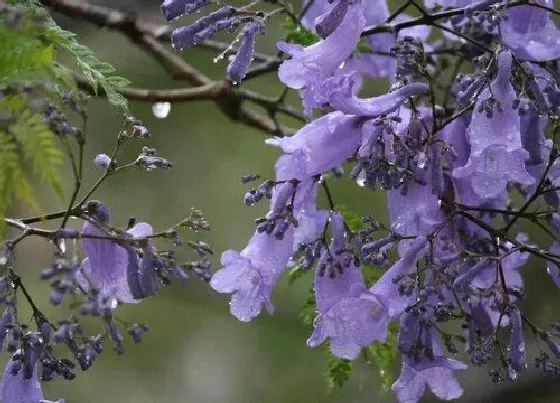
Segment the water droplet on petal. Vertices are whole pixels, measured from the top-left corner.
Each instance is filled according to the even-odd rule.
[[[171,103],[169,102],[155,102],[152,107],[152,111],[155,117],[161,119],[163,119],[167,117],[171,109]]]

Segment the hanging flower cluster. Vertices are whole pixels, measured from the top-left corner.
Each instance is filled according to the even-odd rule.
[[[416,20],[402,13],[390,15],[385,0],[315,0],[306,5],[300,22],[318,38],[311,46],[281,41],[277,46],[284,58],[278,69],[279,80],[288,88],[298,90],[309,122],[292,136],[267,139],[266,143],[280,148],[284,153],[275,164],[276,178],[258,185],[244,196],[248,206],[270,199],[270,211],[257,221],[255,233],[241,252],[227,251],[222,254],[221,267],[209,283],[218,292],[231,294],[230,312],[241,321],[250,321],[264,310],[273,313],[272,290],[286,268],[294,266],[314,272],[315,321],[308,345],[314,347],[328,341],[333,356],[350,360],[357,358],[364,347],[387,340],[390,323],[397,323],[401,373],[392,388],[400,402],[417,402],[427,386],[439,399],[451,400],[463,394],[454,372],[467,368],[467,364],[450,358],[458,352],[457,343],[462,343],[472,365],[493,365],[498,356],[498,368],[490,370],[494,380],[515,379],[527,366],[524,329],[529,329],[546,342],[553,357],[560,360],[560,341],[550,332],[538,328],[521,313],[518,304],[525,296],[520,270],[532,253],[548,262],[548,273],[560,286],[560,219],[558,213],[557,111],[560,105],[559,32],[551,18],[552,1],[542,1],[537,5],[490,2],[427,1],[424,6],[408,1],[424,15]],[[351,229],[328,193],[329,173],[341,174],[343,165],[351,165],[350,178],[365,189],[386,191],[390,223],[383,227],[367,216],[361,230]],[[197,31],[200,41],[227,24],[241,24],[244,19],[226,7],[174,32],[174,44],[184,33]],[[241,45],[227,72],[233,81],[240,81],[249,67],[258,20],[251,16],[241,32]],[[549,251],[532,246],[525,234],[512,232],[518,219],[527,218],[543,222],[554,241]],[[475,60],[469,73],[456,73],[445,93],[437,80],[441,60],[446,53]],[[390,81],[390,92],[370,99],[361,96],[365,79],[385,77]],[[530,215],[528,208],[539,198],[549,206],[548,214]],[[327,209],[318,208],[316,200],[320,187],[326,188],[331,206]],[[366,286],[365,277],[375,265],[385,270],[378,280]],[[511,193],[515,188],[523,194],[525,200],[517,210],[512,209]],[[554,372],[555,365],[545,352],[538,363],[545,371]],[[446,41],[427,42],[432,30],[442,30]],[[442,323],[460,323],[455,333],[442,330]],[[450,11],[445,18],[428,12],[436,7]],[[188,3],[180,12],[190,12],[203,3]],[[182,2],[165,1],[164,12]],[[241,182],[257,181],[258,175],[250,175]],[[554,138],[547,137],[549,127],[554,128]],[[391,264],[392,250],[399,255]]]

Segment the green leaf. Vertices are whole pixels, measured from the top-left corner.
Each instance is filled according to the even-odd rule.
[[[39,209],[36,203],[31,186],[25,176],[20,163],[20,156],[18,152],[18,148],[14,138],[1,130],[0,133],[0,233],[4,232],[5,226],[4,220],[7,208],[13,203],[16,198],[38,211]]]
[[[300,266],[296,266],[291,269],[290,270],[288,274],[288,283],[291,284],[293,283],[304,275],[310,271]]]
[[[305,46],[311,45],[319,41],[321,38],[311,31],[305,28],[301,23],[297,23],[291,18],[287,18],[285,22],[282,25],[285,32],[285,40],[288,42],[298,44]]]
[[[16,118],[16,122],[10,127],[10,131],[14,136],[16,141],[21,147],[24,159],[27,162],[31,165],[35,173],[43,181],[47,182],[55,191],[59,196],[63,197],[63,189],[58,169],[62,162],[62,154],[55,144],[54,135],[45,124],[43,124],[40,116],[32,113],[28,110],[22,110]]]
[[[366,227],[366,224],[362,222],[362,218],[358,214],[351,212],[347,210],[346,206],[342,205],[335,205],[335,209],[341,213],[346,223],[352,232],[356,232]]]
[[[76,64],[79,68],[81,73],[95,92],[97,92],[100,86],[104,89],[109,103],[125,115],[129,115],[128,102],[119,92],[129,84],[129,81],[121,77],[109,75],[115,72],[115,68],[111,64],[104,62],[97,58],[91,50],[86,46],[77,42],[76,35],[61,28],[49,17],[43,28],[43,36],[57,47],[73,56]]]
[[[340,359],[330,355],[327,366],[327,378],[329,390],[335,387],[342,387],[350,377],[352,372],[353,366],[352,361],[344,359]]]
[[[314,292],[311,287],[309,290],[309,295],[299,313],[299,317],[305,325],[312,326],[316,315],[316,308]]]
[[[382,389],[385,391],[389,391],[396,378],[396,374],[394,370],[395,363],[398,354],[397,341],[398,328],[395,324],[391,324],[389,328],[389,334],[385,343],[373,343],[368,349],[372,356],[374,362],[378,369],[382,382]]]

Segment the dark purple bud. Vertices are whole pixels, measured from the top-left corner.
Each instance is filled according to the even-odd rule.
[[[133,128],[132,137],[139,138],[147,138],[151,135],[150,134],[149,130],[143,125],[133,125]]]
[[[243,79],[247,73],[253,57],[256,37],[257,33],[261,34],[264,32],[261,24],[257,22],[251,22],[244,27],[241,33],[241,43],[235,56],[228,66],[227,71],[228,76],[232,82],[237,83]]]
[[[242,176],[240,180],[242,184],[245,184],[256,180],[261,177],[257,174],[248,174],[250,175],[246,175]]]
[[[191,13],[199,9],[208,3],[208,0],[165,0],[161,7],[162,12],[168,22],[186,13]]]
[[[290,225],[291,221],[286,220],[282,220],[276,227],[274,234],[275,238],[279,240],[283,240],[284,236]]]
[[[101,168],[105,168],[105,169],[110,167],[112,161],[110,157],[108,155],[104,154],[100,154],[95,157],[94,162],[93,160],[94,164],[95,165]]]
[[[114,342],[115,344],[115,348],[119,354],[120,351],[120,347],[118,347],[122,344],[123,340],[123,337],[117,326],[116,322],[112,319],[109,319],[107,322],[108,331],[111,338]]]
[[[212,26],[215,32],[216,27],[214,25],[218,23],[221,20],[226,19],[233,15],[234,11],[232,7],[226,6],[201,18],[193,24],[176,29],[172,33],[172,44],[174,49],[178,50],[182,50],[197,43],[196,36],[199,32],[207,29]],[[208,39],[207,35],[204,33],[204,39]]]
[[[511,309],[511,310],[508,314],[511,323],[510,352],[510,356],[511,360],[510,364],[513,370],[517,371],[521,371],[527,368],[525,340],[524,337],[523,332],[521,315],[517,307]]]
[[[39,329],[38,329],[41,335],[44,342],[48,344],[50,342],[52,331],[53,330],[51,324],[47,321],[46,320],[40,323]]]
[[[417,342],[418,335],[420,330],[420,325],[419,314],[413,312],[403,314],[400,325],[399,329],[398,342],[398,349],[403,353],[411,353],[415,349]]]
[[[328,11],[315,19],[315,29],[317,33],[320,37],[324,39],[336,30],[344,18],[347,12],[350,1],[348,0],[337,0],[333,7]]]

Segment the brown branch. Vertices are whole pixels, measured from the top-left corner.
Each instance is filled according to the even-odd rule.
[[[122,95],[131,100],[152,102],[161,101],[177,102],[199,100],[213,100],[229,118],[275,135],[293,134],[293,129],[281,127],[271,118],[248,109],[242,104],[244,100],[251,100],[269,111],[278,111],[304,121],[303,116],[293,109],[281,103],[247,91],[233,87],[231,83],[223,80],[214,81],[192,66],[179,56],[161,44],[160,40],[170,40],[171,27],[164,25],[157,25],[141,20],[134,12],[125,12],[76,0],[43,0],[44,4],[53,10],[74,18],[80,18],[99,26],[111,28],[124,34],[133,42],[145,50],[168,71],[173,78],[183,79],[196,87],[192,88],[156,90],[136,88],[128,88],[121,90]],[[82,80],[78,78],[78,84],[84,90],[93,95],[105,96],[103,89],[96,93]],[[202,46],[224,51],[228,47],[220,42],[210,41]],[[256,56],[266,63],[272,63],[276,58],[260,54]]]

